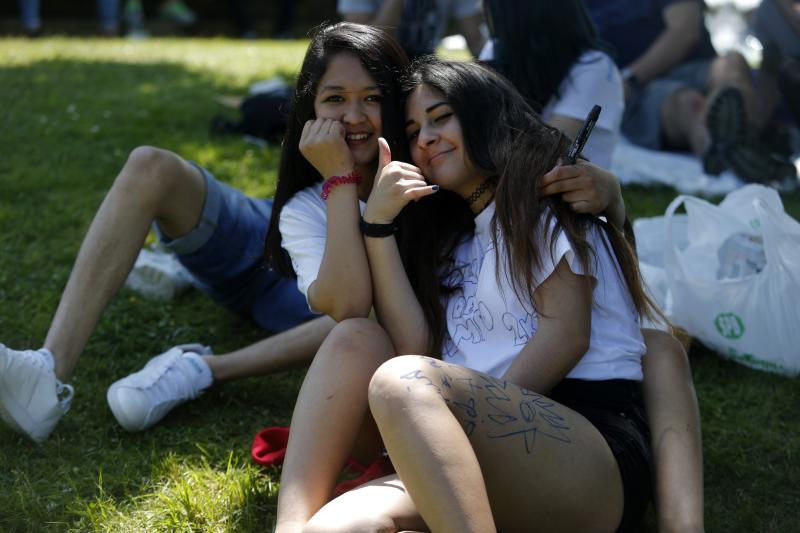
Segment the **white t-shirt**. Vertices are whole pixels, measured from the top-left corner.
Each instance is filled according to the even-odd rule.
[[[595,103],[603,108],[599,118],[582,154],[598,166],[608,169],[611,165],[611,158],[619,138],[622,118],[624,111],[624,88],[620,74],[612,59],[605,53],[595,50],[591,50],[582,54],[559,86],[557,99],[554,95],[542,110],[542,118],[548,122],[553,115],[559,115],[584,121]],[[487,61],[494,59],[494,43],[492,39],[483,46],[479,59]]]
[[[300,291],[305,295],[308,303],[308,289],[318,276],[325,248],[325,244],[327,237],[327,202],[320,197],[323,183],[319,182],[298,192],[286,203],[281,211],[279,223],[279,230],[282,238],[281,245],[289,253],[297,278],[297,284]],[[366,205],[363,201],[359,201],[362,215]],[[309,302],[309,307],[314,311]]]
[[[496,208],[493,202],[475,219],[476,227],[475,234],[460,244],[456,250],[455,267],[445,284],[460,287],[447,297],[446,311],[448,332],[443,349],[443,360],[500,377],[535,334],[538,326],[537,315],[530,302],[522,302],[515,296],[501,252],[501,285],[497,283],[491,221]],[[589,350],[566,377],[589,380],[626,379],[642,380],[641,358],[645,350],[638,315],[615,258],[604,246],[605,238],[599,229],[593,229],[589,235],[589,241],[595,252],[591,273],[597,281],[594,288]],[[544,245],[542,270],[534,274],[538,283],[547,278],[565,256],[573,272],[581,274],[582,268],[568,238],[561,232],[553,248],[554,254],[551,258],[549,244]]]

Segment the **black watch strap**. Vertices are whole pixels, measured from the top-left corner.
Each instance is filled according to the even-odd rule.
[[[361,216],[359,224],[360,230],[367,237],[382,238],[393,235],[397,231],[398,227],[394,221],[388,224],[382,224],[368,223]]]

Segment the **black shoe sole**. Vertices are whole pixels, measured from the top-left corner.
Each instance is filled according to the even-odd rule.
[[[724,149],[727,146],[743,142],[747,134],[747,119],[744,99],[740,91],[732,87],[726,87],[719,91],[710,103],[706,119],[706,126],[709,132],[712,143]]]

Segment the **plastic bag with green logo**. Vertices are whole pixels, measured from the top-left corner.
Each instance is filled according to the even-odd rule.
[[[693,196],[681,195],[670,204],[664,217],[665,243],[663,251],[665,311],[673,322],[724,356],[754,368],[790,375],[800,375],[800,223],[785,213],[780,197],[774,189],[756,185],[749,185],[731,193],[718,206]],[[680,205],[685,205],[686,216],[674,214]]]

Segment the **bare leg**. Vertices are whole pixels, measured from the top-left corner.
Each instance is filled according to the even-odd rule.
[[[703,507],[703,471],[700,420],[698,406],[688,361],[683,347],[673,336],[658,330],[644,329],[647,351],[643,361],[644,377],[642,391],[650,425],[656,475],[656,503],[659,531],[663,533],[672,532],[704,532]]]
[[[705,123],[705,116],[707,104],[707,99],[702,93],[696,90],[687,88],[675,92],[665,99],[661,109],[661,126],[664,136],[670,145],[681,148],[687,148],[697,155],[702,155],[710,143],[710,138]]]
[[[714,60],[710,66],[708,86],[705,93],[689,88],[678,90],[665,99],[660,112],[662,132],[671,145],[689,149],[698,156],[702,156],[711,142],[705,123],[708,100],[713,98],[715,94],[724,87],[734,87],[742,94],[749,122],[758,130],[763,126],[764,116],[762,112],[768,104],[766,99],[762,102],[758,97],[750,77],[749,67],[740,53],[731,52]]]
[[[383,330],[374,322],[367,319],[351,319],[339,323],[325,340],[314,359],[303,384],[293,413],[289,443],[281,477],[281,488],[278,499],[276,533],[300,532],[313,515],[328,502],[336,479],[356,439],[367,413],[367,389],[370,378],[379,365],[393,355],[393,346]]]
[[[323,316],[291,329],[271,336],[257,343],[222,356],[204,356],[204,360],[209,366],[215,381],[224,381],[266,375],[274,372],[292,369],[310,364],[315,354],[336,323],[329,317]]]
[[[613,531],[619,523],[623,506],[623,487],[617,464],[604,438],[585,418],[547,398],[478,372],[425,357],[402,356],[385,363],[375,374],[368,389],[370,406],[393,463],[426,524],[435,532],[492,532],[498,528],[505,532],[528,531]]]
[[[152,222],[156,218],[167,235],[174,237],[181,236],[194,228],[201,214],[205,195],[205,181],[198,170],[173,153],[150,147],[139,147],[132,152],[100,207],[83,242],[43,346],[54,354],[56,376],[63,381],[68,381],[79,357],[105,308],[125,280],[143,243]]]
[[[369,482],[342,495],[325,505],[309,522],[303,529],[303,533],[338,533],[355,532],[362,533],[417,532],[429,530],[419,514],[413,502],[396,474]]]

